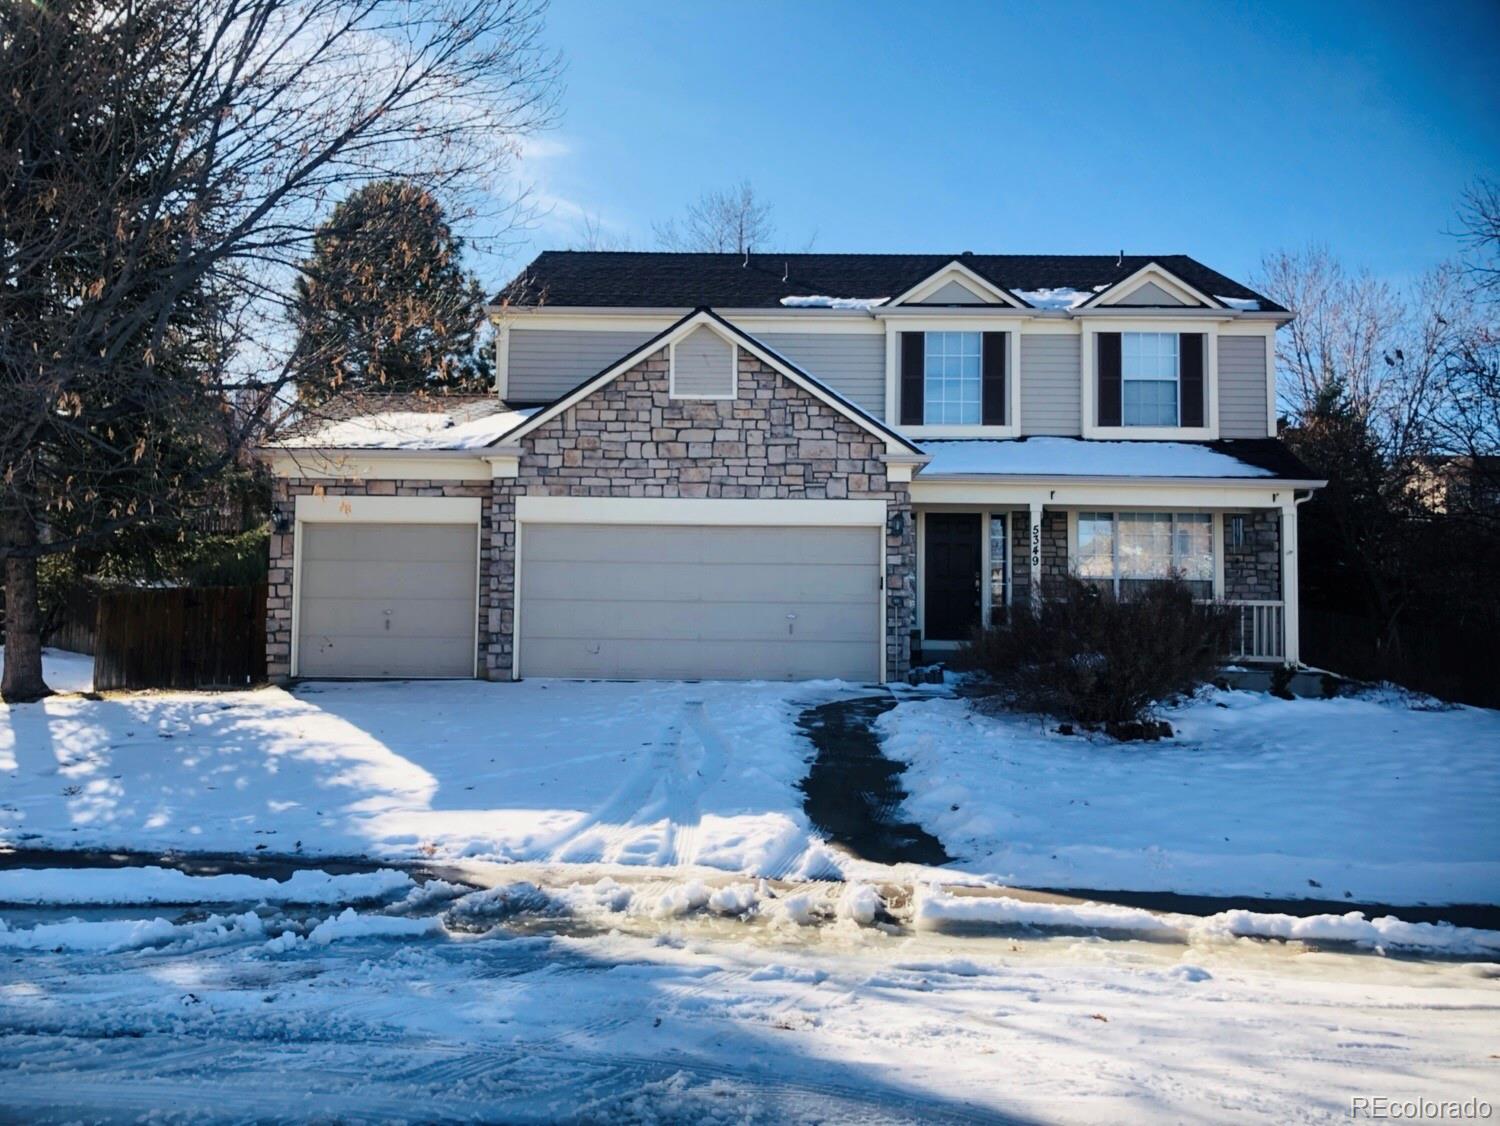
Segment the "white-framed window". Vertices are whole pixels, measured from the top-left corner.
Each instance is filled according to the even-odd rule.
[[[929,331],[924,334],[924,405],[923,422],[927,425],[978,425],[981,421],[982,381],[981,332],[939,332]]]
[[[1008,536],[1009,520],[1005,513],[998,512],[990,514],[989,537],[990,619],[992,624],[1004,622],[1010,598],[1008,557],[1009,553],[1009,541]]]
[[[1121,334],[1121,421],[1124,426],[1173,427],[1179,425],[1179,339],[1177,333],[1155,333],[1127,332]]]
[[[1080,578],[1100,584],[1124,598],[1144,584],[1177,575],[1187,583],[1197,598],[1212,598],[1215,568],[1211,514],[1204,513],[1080,512],[1077,518],[1077,555],[1073,569]]]

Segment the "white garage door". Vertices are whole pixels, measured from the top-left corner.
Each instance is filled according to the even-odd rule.
[[[474,525],[357,523],[349,524],[301,524],[298,624],[298,675],[306,677],[471,677],[475,673],[477,529]]]
[[[838,677],[859,681],[879,679],[882,531],[869,527],[759,527],[555,524],[529,523],[523,526],[520,598],[520,672],[524,676],[672,679],[794,679]]]

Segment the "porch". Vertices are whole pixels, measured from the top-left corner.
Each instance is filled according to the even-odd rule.
[[[1048,489],[1043,499],[1020,505],[1003,500],[989,505],[947,500],[914,504],[918,550],[912,649],[928,662],[956,649],[980,623],[1000,623],[1013,606],[1061,594],[1064,576],[1074,574],[1126,594],[1133,585],[1177,572],[1196,587],[1204,601],[1224,602],[1234,609],[1234,632],[1229,661],[1273,665],[1297,661],[1295,598],[1295,505],[1290,494],[1281,494],[1275,507],[1215,507],[1204,494],[1170,497],[1154,505],[1143,496],[1122,497],[1113,489],[1059,503],[1061,490]]]

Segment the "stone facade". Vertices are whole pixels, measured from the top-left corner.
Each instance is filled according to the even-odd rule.
[[[1063,592],[1063,581],[1069,571],[1067,511],[1044,508],[1042,516],[1042,543],[1041,564],[1043,597],[1059,597]],[[1012,605],[1024,604],[1031,596],[1030,549],[1030,514],[1028,509],[1018,509],[1011,513],[1011,545]]]
[[[435,481],[419,479],[385,480],[277,478],[273,483],[272,512],[292,527],[297,495],[477,497],[486,502],[492,493],[489,481],[475,482]],[[290,674],[292,630],[292,576],[295,532],[271,533],[267,604],[267,676],[274,683],[285,682]],[[481,567],[490,557],[489,504],[481,504],[480,553]],[[488,617],[489,584],[482,574],[479,593],[481,621]],[[481,631],[479,668],[485,668],[484,654],[486,641]]]
[[[492,528],[485,664],[492,679],[509,679],[513,652],[517,496],[818,499],[869,499],[885,501],[889,518],[901,514],[900,535],[887,534],[886,590],[887,676],[903,678],[909,662],[909,635],[914,603],[915,530],[907,484],[887,480],[883,443],[877,437],[741,349],[736,398],[716,400],[673,399],[669,394],[669,356],[664,348],[521,439],[518,477],[495,479],[491,505]]]
[[[1232,601],[1276,601],[1282,599],[1280,511],[1273,509],[1264,509],[1224,515],[1224,596]],[[1232,523],[1237,517],[1243,520],[1243,535],[1239,544],[1234,543]]]

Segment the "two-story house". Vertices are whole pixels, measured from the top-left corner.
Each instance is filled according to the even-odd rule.
[[[1276,440],[1274,338],[1288,311],[1189,257],[547,252],[535,259],[489,309],[497,331],[497,388],[483,400],[438,400],[435,411],[392,403],[341,422],[312,424],[268,452],[277,477],[268,641],[272,676],[897,678],[1023,601],[1045,598],[1069,571],[1118,591],[1174,573],[1238,609],[1237,659],[1279,662],[1297,660],[1297,506],[1322,484]]]

